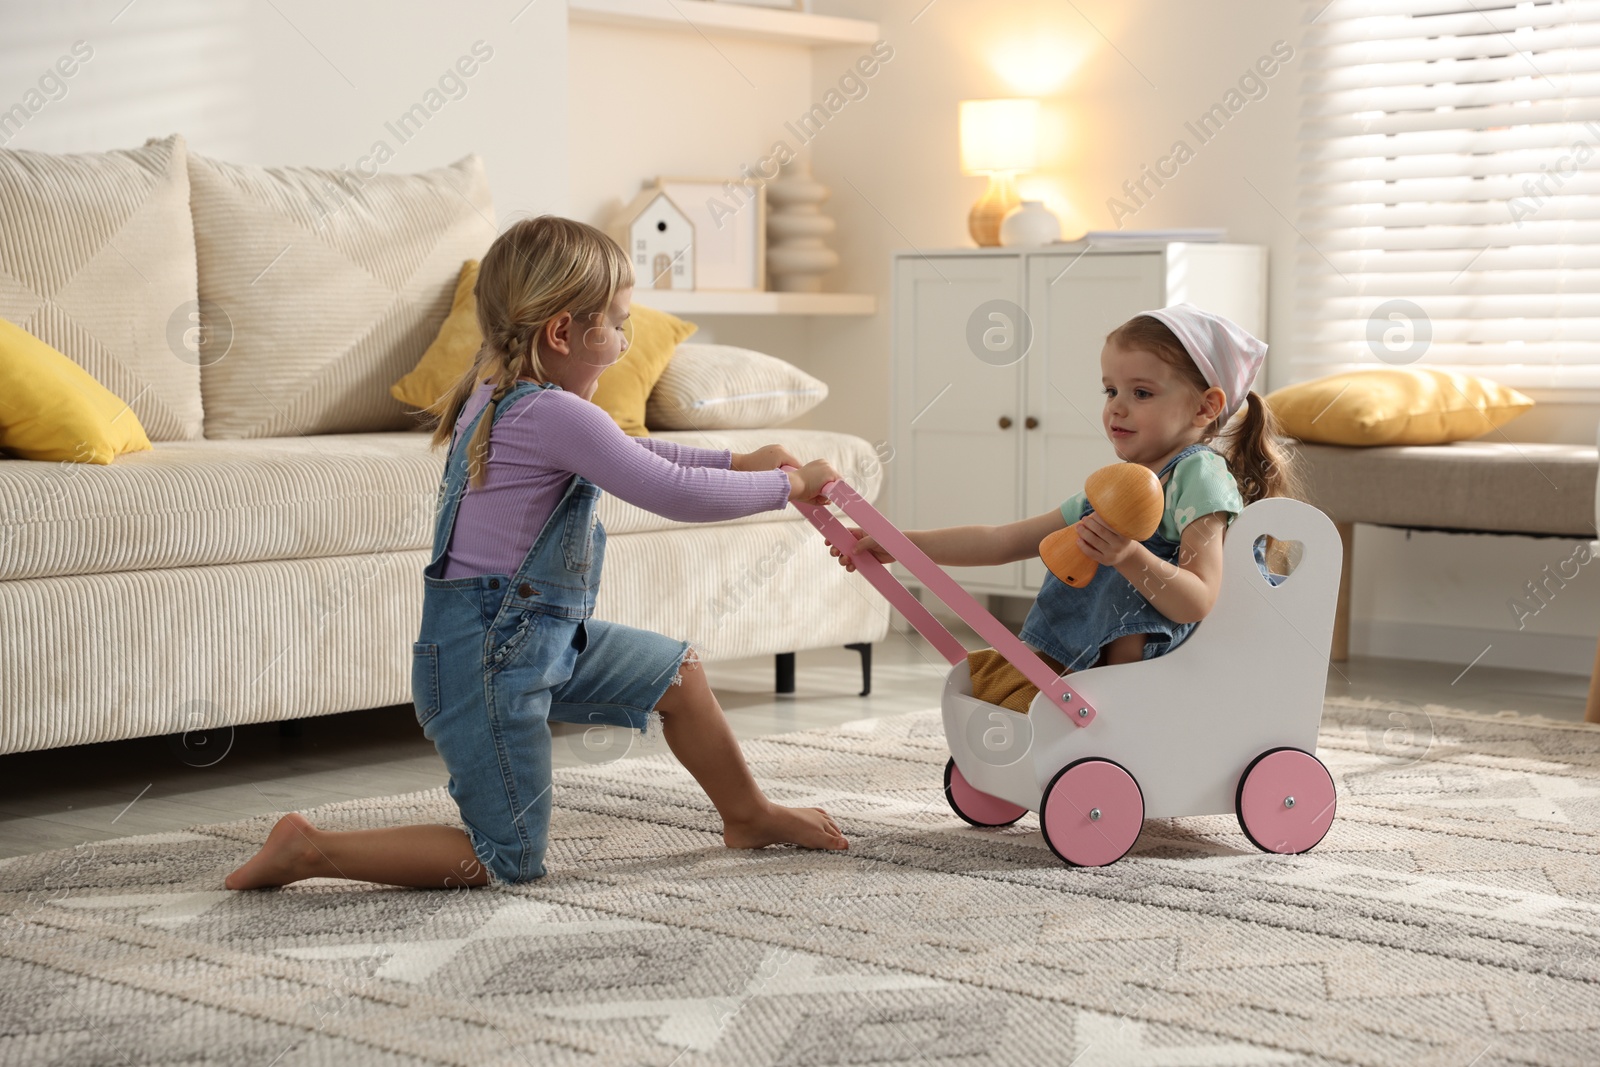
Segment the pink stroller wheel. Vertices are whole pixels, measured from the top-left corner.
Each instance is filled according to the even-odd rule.
[[[944,792],[950,807],[963,820],[976,827],[997,827],[1011,825],[1027,813],[1028,809],[977,790],[964,777],[952,758],[947,761],[944,779]]]
[[[1073,866],[1096,867],[1112,864],[1129,852],[1141,831],[1144,812],[1143,794],[1133,776],[1117,763],[1100,758],[1085,758],[1068,765],[1057,773],[1046,788],[1040,808],[1040,820],[1046,843],[1059,858]]]
[[[1325,766],[1315,756],[1298,749],[1287,747],[1270,750],[1256,757],[1241,777],[1236,796],[1236,812],[1242,830],[1253,844],[1263,851],[1282,854],[1298,854],[1310,850],[1324,838],[1334,818],[1336,803],[1335,783]]]

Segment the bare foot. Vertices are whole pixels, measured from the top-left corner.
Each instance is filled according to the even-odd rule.
[[[321,857],[310,837],[317,830],[305,817],[297,813],[289,813],[276,823],[262,847],[254,856],[225,879],[225,887],[232,890],[241,890],[282,886],[317,874]]]
[[[763,812],[741,821],[725,821],[724,838],[726,846],[731,848],[754,849],[777,843],[790,843],[809,848],[836,850],[848,849],[848,842],[834,821],[823,809],[790,807],[769,804]]]

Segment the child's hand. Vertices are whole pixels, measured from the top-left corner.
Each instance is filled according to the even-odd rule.
[[[1100,564],[1115,568],[1133,558],[1139,547],[1138,543],[1118,533],[1103,522],[1097,514],[1091,513],[1079,522],[1077,528],[1079,544],[1085,555]]]
[[[777,469],[782,466],[786,465],[798,468],[802,466],[799,460],[780,445],[772,444],[744,454],[735,453],[732,457],[731,469],[737,471],[761,471]]]
[[[789,500],[819,505],[824,505],[828,503],[827,499],[820,495],[821,488],[830,481],[839,480],[841,476],[830,463],[824,460],[816,460],[788,473],[791,489]]]
[[[874,538],[863,534],[858,528],[847,527],[848,531],[857,539],[857,551],[866,550],[882,563],[887,564],[895,561],[893,556],[878,545]],[[840,548],[827,541],[832,555],[839,558],[840,563],[850,572],[855,572],[857,568],[851,558],[843,553]]]

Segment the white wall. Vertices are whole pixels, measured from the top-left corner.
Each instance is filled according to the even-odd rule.
[[[42,4],[0,0],[0,109],[22,101],[55,61],[81,39],[94,53],[65,84],[65,96],[46,102],[5,147],[74,153],[137,146],[148,138],[183,133],[193,151],[239,162],[353,167],[381,139],[395,152],[382,171],[401,173],[447,164],[474,150],[484,155],[498,216],[567,210],[567,171],[559,162],[566,139],[565,5],[539,0],[517,15],[522,3],[385,4],[372,0],[350,2],[201,0],[109,0]],[[425,96],[477,40],[494,54],[458,85],[447,85],[427,123],[404,143],[384,126]]]
[[[644,185],[658,176],[732,178],[745,164],[755,168],[768,155],[775,139],[789,136],[783,124],[806,111],[812,103],[812,50],[800,44],[699,35],[686,24],[676,31],[648,31],[613,25],[575,21],[569,29],[568,84],[571,148],[567,161],[573,217],[604,228]],[[811,323],[807,319],[741,316],[698,318],[696,340],[744,344],[803,365],[809,361],[813,345]],[[635,301],[649,305],[649,293],[639,290]]]
[[[888,294],[890,253],[896,249],[970,247],[965,218],[986,180],[958,173],[957,102],[964,98],[1037,95],[1046,101],[1041,171],[1022,180],[1022,194],[1041,196],[1062,219],[1064,236],[1115,227],[1105,201],[1185,134],[1182,123],[1222,94],[1276,39],[1297,40],[1296,8],[1269,0],[1200,4],[1078,4],[1092,24],[1067,5],[1041,0],[988,3],[977,0],[886,0],[880,4],[859,0],[829,9],[876,17],[896,53],[855,113],[843,113],[815,142],[819,175],[836,186],[834,210],[852,244],[839,286]],[[1294,124],[1294,65],[1271,80],[1266,98],[1252,103],[1125,224],[1130,228],[1188,225],[1225,226],[1231,240],[1265,244],[1272,250],[1270,339],[1286,344],[1294,234],[1245,182],[1246,177],[1284,212],[1293,212],[1293,153],[1281,134]],[[838,323],[834,345],[824,345],[818,366],[843,374],[850,367],[869,376],[873,388],[838,392],[825,411],[834,424],[876,437],[887,431],[888,316],[867,323]],[[838,49],[816,56],[817,82],[831,81],[844,66]]]
[[[571,149],[567,157],[573,217],[602,226],[655,176],[728,178],[744,164],[755,165],[782,130],[783,120],[810,105],[811,50],[796,44],[718,37],[708,39],[687,28],[672,33],[577,21],[569,29],[568,86]]]

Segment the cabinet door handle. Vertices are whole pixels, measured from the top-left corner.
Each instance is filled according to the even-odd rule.
[[[1008,416],[1001,416],[998,421],[999,428],[1003,429],[1009,429],[1013,424],[1012,419]]]
[[[1039,424],[1039,420],[1033,416],[1028,416],[1025,420],[1025,429],[1032,430],[1037,428]]]

